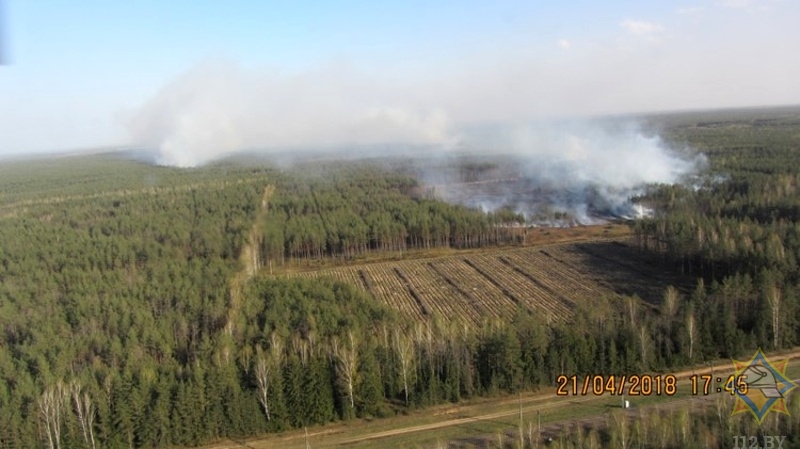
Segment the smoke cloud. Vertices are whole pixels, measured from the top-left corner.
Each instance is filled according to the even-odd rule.
[[[705,156],[683,149],[672,149],[656,135],[648,135],[635,122],[607,120],[573,121],[550,121],[536,125],[498,126],[465,131],[465,139],[474,155],[494,151],[502,154],[488,160],[494,168],[484,177],[460,183],[454,181],[452,176],[442,178],[436,173],[427,172],[429,179],[439,179],[438,194],[444,199],[491,211],[504,208],[523,213],[528,221],[556,225],[590,224],[606,218],[617,217],[631,218],[652,213],[645,206],[631,204],[630,198],[642,193],[647,184],[685,183],[706,164]]]
[[[436,161],[416,171],[422,180],[433,186],[441,198],[490,211],[507,208],[523,213],[530,221],[566,224],[591,223],[599,217],[632,216],[643,213],[628,201],[648,183],[677,183],[703,165],[700,158],[687,158],[668,148],[656,135],[647,135],[634,122],[608,119],[518,121],[513,125],[501,112],[521,109],[524,100],[495,92],[494,111],[485,113],[500,124],[488,125],[488,120],[473,120],[479,99],[494,89],[476,79],[472,85],[467,78],[415,86],[411,83],[383,82],[360,74],[346,65],[332,65],[302,74],[288,75],[266,70],[247,70],[230,63],[207,63],[198,66],[171,82],[140,108],[127,114],[125,124],[135,143],[152,153],[157,164],[189,167],[200,165],[243,151],[276,155],[345,151],[343,156],[398,156],[424,147],[425,155]],[[481,173],[477,182],[467,182],[452,173],[458,156],[464,152],[493,161],[494,169]],[[507,107],[496,109],[505,99]]]
[[[127,114],[124,122],[135,144],[156,151],[156,163],[184,167],[197,166],[242,150],[275,151],[291,148],[320,149],[395,143],[418,145],[447,145],[451,139],[448,116],[440,109],[415,107],[404,101],[401,93],[387,86],[381,86],[342,67],[328,67],[306,74],[289,76],[263,71],[247,71],[233,65],[206,63],[193,69],[166,86],[153,98],[136,111]]]

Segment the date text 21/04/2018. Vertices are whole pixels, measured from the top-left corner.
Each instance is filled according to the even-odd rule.
[[[604,375],[567,376],[563,374],[557,377],[557,396],[617,395],[640,396],[660,395],[672,396],[677,393],[677,378],[674,374]],[[712,393],[726,391],[732,394],[739,392],[743,394],[747,393],[748,387],[743,376],[729,376],[725,378],[716,378],[716,387],[714,381],[714,377],[710,375],[693,375],[688,378],[690,382],[690,394],[694,396],[702,395],[706,396]]]

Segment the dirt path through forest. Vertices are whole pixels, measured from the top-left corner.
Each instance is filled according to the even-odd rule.
[[[240,253],[241,270],[234,274],[230,283],[230,292],[228,314],[225,327],[225,331],[228,335],[232,335],[235,320],[241,305],[242,290],[247,281],[257,273],[260,267],[260,260],[259,249],[262,236],[261,231],[261,226],[267,214],[269,201],[275,189],[274,185],[267,185],[264,189],[255,219],[245,242]]]

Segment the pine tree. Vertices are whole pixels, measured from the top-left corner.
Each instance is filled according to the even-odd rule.
[[[332,420],[335,414],[334,407],[334,400],[333,381],[331,374],[330,366],[326,357],[318,356],[312,356],[303,371],[304,397],[305,414],[308,418],[308,424],[323,424]]]
[[[134,387],[133,382],[129,373],[124,373],[113,382],[112,393],[112,412],[111,416],[113,429],[112,436],[118,445],[125,445],[130,447],[134,446],[135,428],[137,424],[134,420],[135,414],[135,405],[131,399],[134,393]]]
[[[171,398],[170,379],[162,375],[155,387],[154,396],[147,414],[148,419],[152,421],[154,432],[150,441],[144,441],[145,445],[157,447],[167,446],[171,441],[171,429],[170,414]]]
[[[360,416],[374,416],[378,415],[383,400],[382,391],[382,382],[380,370],[376,358],[374,345],[370,344],[362,344],[358,367],[359,375],[359,381],[356,389],[358,398],[357,413]]]
[[[301,427],[308,424],[305,414],[305,409],[302,396],[305,387],[302,383],[303,375],[303,368],[296,354],[293,353],[286,357],[283,369],[283,389],[288,420],[292,427]]]

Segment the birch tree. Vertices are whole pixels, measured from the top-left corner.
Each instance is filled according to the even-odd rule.
[[[409,382],[413,368],[414,356],[414,351],[413,342],[399,332],[395,332],[394,339],[394,348],[397,355],[400,366],[400,372],[403,384],[406,406],[409,406]]]
[[[638,312],[638,306],[637,308],[638,299],[634,296],[630,296],[626,298],[627,306],[629,314],[629,321],[632,328],[636,328],[636,319]]]
[[[272,381],[273,377],[278,375],[282,359],[284,349],[282,340],[273,331],[270,341],[270,350],[269,354],[265,354],[260,348],[256,348],[256,353],[254,371],[259,393],[259,402],[261,403],[268,421],[271,420],[269,401],[269,388]]]
[[[95,409],[88,392],[83,391],[79,382],[75,380],[70,385],[69,390],[69,394],[72,400],[72,405],[84,439],[88,447],[95,449],[96,447],[93,430],[95,415]]]
[[[781,299],[781,291],[774,285],[772,285],[767,288],[766,297],[770,308],[773,334],[773,348],[779,348],[781,326],[780,328]]]
[[[349,331],[346,343],[342,345],[339,344],[338,339],[334,338],[333,343],[333,351],[337,362],[336,367],[336,371],[341,383],[343,383],[347,393],[351,408],[355,409],[354,400],[354,386],[357,374],[358,360],[357,343],[352,331]]]
[[[272,367],[266,355],[258,348],[256,352],[254,371],[259,393],[258,399],[262,406],[267,419],[269,422],[271,419],[269,405],[269,387],[272,371]]]
[[[622,449],[626,449],[630,444],[630,427],[627,414],[623,411],[617,411],[611,414],[611,441],[613,446]]]
[[[664,294],[662,311],[668,324],[671,324],[671,320],[675,315],[677,311],[680,297],[679,291],[673,286],[669,286],[666,290]]]
[[[694,347],[698,332],[696,326],[695,318],[693,310],[689,310],[686,316],[686,330],[689,342],[689,353],[688,355],[690,363],[693,361],[693,353]]]
[[[37,401],[40,419],[43,424],[48,447],[51,449],[61,449],[61,444],[62,422],[63,408],[65,404],[67,395],[66,389],[63,383],[59,380],[54,386],[48,386]]]

